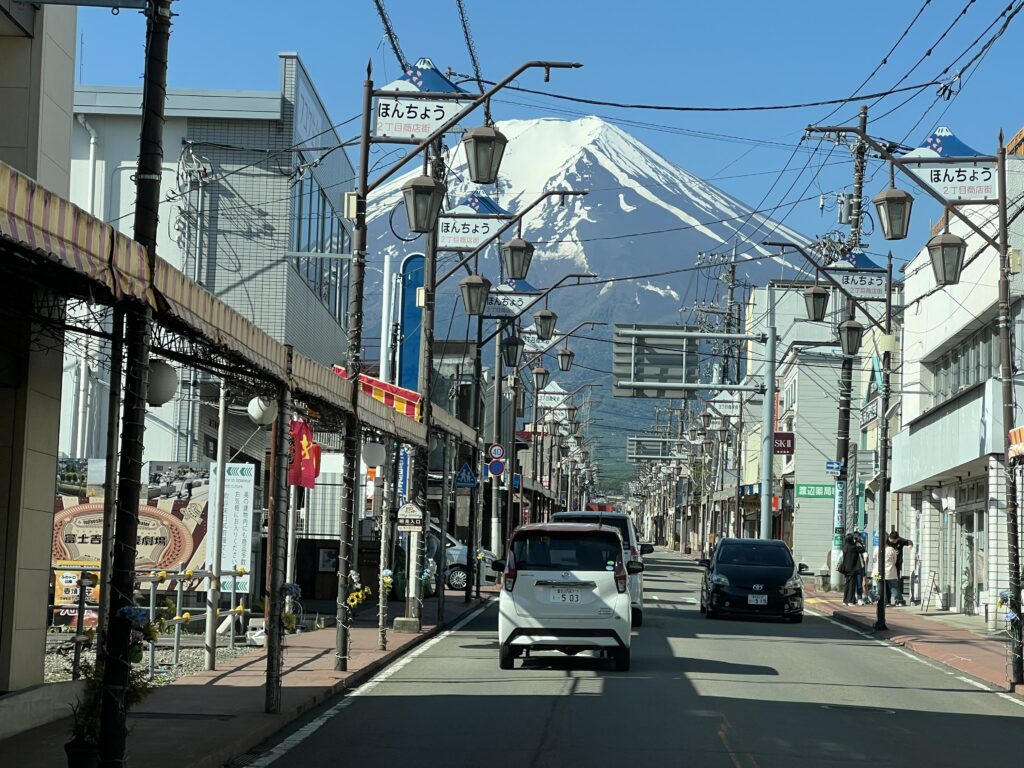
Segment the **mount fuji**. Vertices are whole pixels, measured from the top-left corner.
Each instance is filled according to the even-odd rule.
[[[472,193],[485,194],[510,213],[519,212],[547,190],[589,190],[584,197],[551,197],[524,216],[521,235],[537,247],[527,282],[538,287],[550,286],[569,272],[597,275],[594,285],[559,288],[549,296],[549,306],[558,313],[558,330],[567,330],[584,320],[610,324],[585,335],[593,340],[572,340],[577,363],[588,365],[561,377],[569,392],[580,382],[606,377],[611,363],[611,323],[678,323],[687,317],[680,313],[711,286],[720,285],[721,268],[695,270],[698,252],[727,252],[739,241],[738,282],[760,284],[794,270],[758,243],[766,239],[808,242],[804,236],[753,211],[749,206],[666,159],[618,127],[594,116],[571,120],[550,118],[502,121],[496,125],[509,139],[497,186],[482,188],[469,182],[464,153],[459,145],[448,153],[448,208]],[[384,184],[370,199],[367,286],[367,317],[379,317],[382,255],[389,252],[396,267],[405,255],[423,251],[423,239],[408,242],[401,192],[403,183],[422,172],[417,168]],[[457,274],[437,292],[436,338],[464,333],[467,324],[457,297]],[[620,430],[628,428],[639,401],[613,401],[608,390],[601,394],[601,418],[615,419],[607,426]],[[479,270],[496,284],[498,275],[497,250],[490,247],[480,260]],[[439,275],[456,263],[451,253],[439,255]]]

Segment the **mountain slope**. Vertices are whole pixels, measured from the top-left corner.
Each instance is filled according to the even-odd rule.
[[[537,247],[528,282],[547,287],[568,273],[592,273],[602,281],[592,286],[562,288],[550,295],[549,306],[559,314],[558,328],[565,331],[586,320],[608,323],[679,323],[695,300],[710,300],[725,293],[721,266],[696,270],[698,252],[727,252],[738,238],[740,254],[739,282],[758,283],[779,276],[785,265],[765,257],[769,250],[757,244],[764,239],[806,240],[799,234],[753,212],[749,206],[665,159],[621,129],[593,116],[570,121],[550,118],[506,121],[497,125],[509,140],[497,186],[482,188],[467,182],[464,154],[450,136],[448,191],[450,206],[471,192],[481,192],[512,213],[522,210],[544,192],[558,189],[589,190],[587,197],[550,198],[524,217],[523,236]],[[379,316],[381,254],[388,250],[398,263],[404,254],[423,251],[423,239],[406,243],[405,215],[401,205],[401,185],[421,171],[417,168],[385,185],[371,198],[369,214],[368,317]],[[570,392],[579,383],[605,376],[610,364],[610,326],[584,335],[598,340],[572,340],[580,367],[561,379]],[[439,290],[436,336],[463,335],[467,324],[454,297],[458,274]],[[615,430],[640,425],[637,414],[645,410],[642,404],[611,400],[607,391],[596,410],[607,414]],[[480,270],[497,283],[497,250],[492,248],[480,260]],[[441,275],[456,262],[452,254],[439,256]]]

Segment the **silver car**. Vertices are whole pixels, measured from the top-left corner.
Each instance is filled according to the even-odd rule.
[[[642,556],[654,552],[653,545],[639,542],[638,536],[631,517],[626,512],[570,511],[554,513],[551,518],[552,522],[589,524],[609,526],[617,529],[622,537],[624,562],[636,561],[642,563]],[[642,626],[643,620],[643,577],[642,571],[629,574],[628,590],[631,604],[631,623],[634,628]]]

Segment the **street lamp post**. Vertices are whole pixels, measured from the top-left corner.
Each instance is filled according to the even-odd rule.
[[[361,427],[358,415],[358,376],[361,369],[364,281],[367,241],[366,205],[369,194],[420,154],[425,152],[468,115],[530,68],[544,68],[546,75],[552,69],[581,67],[578,62],[529,61],[476,97],[421,141],[370,137],[372,98],[436,99],[466,96],[412,91],[374,91],[370,64],[364,81],[359,174],[353,209],[353,252],[350,277],[351,291],[347,327],[349,339],[346,369],[352,382],[352,407],[346,426],[341,533],[343,537],[339,551],[337,627],[335,670],[347,670],[349,610],[344,599],[350,566],[350,545],[354,517],[355,493],[359,470],[357,449]],[[436,268],[436,227],[420,228],[427,223],[418,217],[429,214],[441,193],[436,185],[422,183],[404,188],[411,228],[428,234],[424,273],[424,303],[422,321],[421,365],[432,365],[434,272]],[[467,157],[473,177],[492,181],[504,152],[504,138],[496,130],[468,132]],[[396,143],[415,144],[408,153],[381,173],[373,182],[369,182],[369,149],[371,143]],[[414,502],[426,513],[427,449],[418,449],[415,460],[412,486]],[[421,417],[429,435],[431,429],[430,370],[420,367]],[[420,622],[414,600],[407,603],[407,628],[418,630]],[[438,185],[442,183],[444,165],[436,151],[431,176]]]
[[[998,199],[989,199],[951,202],[921,180],[907,168],[911,163],[896,157],[884,146],[869,136],[863,127],[833,126],[809,126],[808,131],[837,135],[847,133],[855,134],[863,142],[942,206],[946,217],[954,216],[999,254],[998,307],[1001,362],[1002,404],[1006,501],[1006,514],[1011,652],[1011,683],[1016,686],[1024,682],[1024,633],[1022,629],[1018,507],[1016,471],[1009,462],[1010,430],[1014,423],[1015,409],[1011,359],[1009,281],[1009,258],[1006,174],[1006,151],[1001,130],[998,137],[999,151],[995,156],[947,157],[929,159],[929,163],[964,164],[994,163],[997,168]],[[951,284],[962,266],[961,245],[951,240],[937,241],[933,238],[928,247],[938,286]],[[994,205],[998,208],[998,235],[993,237],[961,210],[964,205]],[[884,531],[880,531],[879,556],[881,561],[885,546]],[[879,623],[884,625],[884,613],[880,611]],[[880,211],[883,227],[887,222]]]

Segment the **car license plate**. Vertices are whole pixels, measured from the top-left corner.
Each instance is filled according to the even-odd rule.
[[[767,605],[768,599],[768,595],[758,594],[749,594],[748,597],[748,604],[753,605]]]
[[[565,604],[577,604],[581,602],[581,591],[577,589],[559,588],[553,588],[551,592],[551,602]]]

